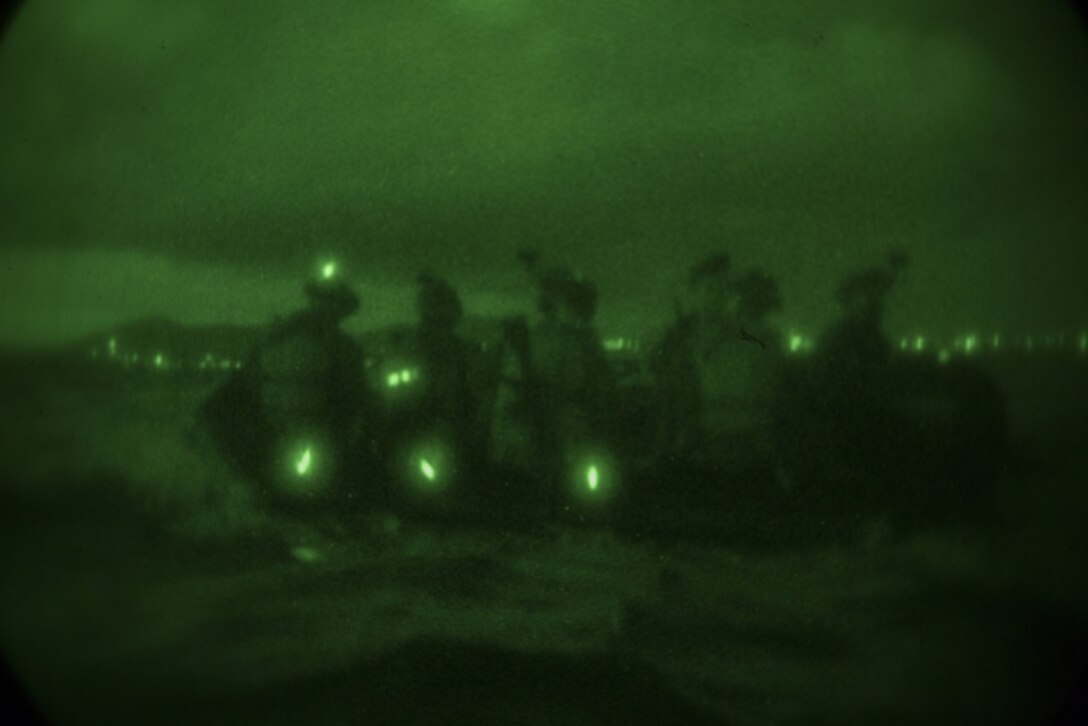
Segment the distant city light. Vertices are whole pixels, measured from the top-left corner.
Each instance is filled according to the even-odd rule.
[[[111,337],[108,342],[108,349],[110,357],[115,357],[117,353],[117,340],[115,337]]]
[[[804,342],[804,340],[802,336],[798,334],[791,334],[789,340],[789,352],[796,352],[800,350]]]
[[[390,387],[396,387],[400,385],[401,381],[401,374],[399,371],[388,374],[387,379],[387,385]]]
[[[165,364],[165,360],[163,354],[157,353],[154,358],[154,366],[157,368],[163,368]]]
[[[966,354],[971,354],[977,345],[977,337],[974,335],[968,335],[964,340],[964,349]]]
[[[914,349],[919,352],[925,350],[926,341],[924,337],[920,335],[915,338],[914,343]]]
[[[330,280],[335,276],[336,272],[336,266],[335,262],[329,261],[324,264],[322,268],[322,278],[326,280]]]
[[[599,486],[599,473],[598,469],[594,464],[587,468],[586,482],[587,480],[587,485],[590,491],[596,491]]]

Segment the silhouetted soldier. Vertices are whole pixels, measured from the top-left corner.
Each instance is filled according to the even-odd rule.
[[[651,351],[649,367],[654,378],[657,401],[657,429],[656,456],[667,463],[682,464],[702,458],[706,450],[705,409],[701,355],[710,343],[729,334],[730,322],[736,311],[729,282],[731,263],[729,256],[722,251],[708,257],[691,268],[680,300],[676,302],[674,321]]]
[[[864,395],[870,392],[880,372],[888,363],[891,348],[882,330],[886,296],[890,293],[907,262],[905,255],[893,251],[886,267],[874,267],[849,276],[840,285],[836,294],[842,310],[842,316],[822,337],[818,347],[818,354],[823,366],[824,378],[836,389],[837,395],[847,395],[851,392]]]
[[[701,341],[697,349],[704,403],[705,458],[712,466],[723,466],[735,471],[742,469],[749,475],[768,466],[772,456],[771,437],[775,410],[774,399],[781,361],[781,345],[779,336],[769,317],[781,307],[781,297],[777,283],[765,271],[753,270],[729,279],[726,311],[719,314],[722,323],[704,330],[713,331],[714,336]],[[733,480],[737,484],[758,484],[751,475]]]
[[[557,505],[556,489],[566,481],[571,457],[578,446],[609,444],[615,397],[614,383],[598,336],[593,326],[597,300],[595,286],[563,268],[540,269],[534,254],[524,253],[520,256],[538,288],[539,323],[531,328],[522,318],[507,321],[502,371],[503,382],[497,400],[492,442],[496,460],[535,471],[548,489],[553,506]]]
[[[818,414],[824,443],[812,447],[810,464],[815,477],[828,480],[824,495],[840,497],[852,507],[864,505],[878,495],[880,488],[871,479],[895,439],[890,430],[896,422],[889,415],[888,399],[892,393],[889,380],[890,347],[882,330],[885,302],[907,261],[902,253],[892,253],[885,267],[873,267],[846,277],[836,290],[843,316],[822,335],[815,356],[815,379],[808,395]]]
[[[659,341],[650,351],[649,368],[654,381],[655,403],[655,436],[654,457],[664,462],[678,463],[692,461],[703,445],[702,422],[702,401],[699,368],[695,349],[697,320],[694,314],[686,313],[678,304],[674,320]]]
[[[461,466],[473,466],[481,463],[484,436],[480,406],[481,392],[473,385],[473,374],[479,367],[479,351],[456,333],[464,313],[462,303],[456,291],[447,282],[428,273],[421,273],[417,279],[419,286],[417,299],[418,325],[412,347],[419,364],[421,395],[415,408],[413,427],[438,434],[458,451]]]
[[[374,455],[377,443],[372,422],[379,408],[363,377],[364,359],[360,347],[339,328],[342,321],[358,310],[359,299],[345,284],[331,275],[306,283],[307,308],[274,324],[269,335],[259,344],[247,362],[205,405],[201,415],[224,450],[252,476],[275,481],[287,478],[300,495],[317,494],[339,477],[358,454]],[[298,442],[287,441],[297,435]],[[289,450],[297,444],[299,451]]]

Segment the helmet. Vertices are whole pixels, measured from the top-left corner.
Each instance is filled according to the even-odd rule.
[[[728,254],[723,251],[711,255],[692,267],[689,273],[689,283],[693,285],[701,282],[706,279],[713,278],[723,278],[728,275],[731,269],[731,260]]]
[[[867,306],[875,306],[880,304],[892,288],[894,281],[894,275],[885,269],[879,268],[871,268],[849,276],[841,282],[836,293],[839,303],[849,308],[863,303]]]
[[[782,298],[778,284],[766,271],[759,269],[753,269],[742,275],[735,283],[735,288],[740,300],[740,310],[743,315],[754,320],[761,320],[764,316],[782,309]]]
[[[431,324],[451,328],[457,325],[463,314],[463,307],[459,295],[449,283],[427,272],[423,272],[416,277],[419,285],[418,298],[420,320],[425,324]]]
[[[308,281],[304,289],[311,310],[319,314],[323,317],[327,317],[338,322],[353,315],[358,309],[360,304],[358,296],[343,282],[339,280],[324,279]]]
[[[555,266],[543,272],[538,278],[541,311],[547,313],[555,309],[555,305],[562,304],[569,306],[580,320],[587,322],[592,320],[596,312],[598,295],[596,285],[575,273],[567,267]]]

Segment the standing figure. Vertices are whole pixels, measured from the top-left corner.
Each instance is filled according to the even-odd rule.
[[[308,304],[304,310],[274,323],[268,336],[256,347],[245,366],[234,374],[202,407],[201,418],[224,453],[246,474],[260,482],[272,484],[271,495],[297,500],[316,499],[337,489],[352,499],[356,494],[344,479],[366,467],[362,462],[377,454],[376,426],[372,425],[379,408],[364,379],[362,349],[339,328],[342,321],[358,310],[359,300],[349,287],[330,273],[304,286]]]
[[[501,386],[497,398],[492,441],[494,458],[502,464],[533,472],[542,485],[554,514],[561,503],[561,486],[592,452],[609,446],[615,402],[615,388],[603,349],[593,324],[597,304],[596,286],[562,267],[542,269],[533,254],[522,254],[522,259],[538,290],[539,320],[532,326],[519,317],[506,324]],[[586,486],[597,492],[601,473],[591,464]]]
[[[886,266],[868,268],[845,278],[838,287],[837,294],[842,316],[821,336],[814,359],[814,378],[809,386],[808,405],[818,415],[818,430],[812,432],[813,440],[823,442],[809,447],[811,479],[828,483],[819,491],[822,495],[860,504],[876,496],[879,487],[874,486],[873,476],[883,466],[897,439],[891,432],[898,425],[889,405],[894,393],[890,377],[890,346],[882,330],[885,302],[906,263],[904,255],[892,253]]]
[[[874,392],[877,380],[889,361],[890,347],[882,329],[886,297],[893,288],[906,264],[906,258],[900,253],[891,253],[886,267],[873,267],[848,276],[838,287],[837,296],[841,309],[841,317],[822,336],[818,348],[821,365],[821,376],[831,395],[841,398],[870,396]]]
[[[704,352],[728,333],[736,307],[732,299],[729,284],[731,261],[726,253],[720,251],[692,267],[681,299],[675,303],[675,319],[651,351],[649,365],[654,378],[657,402],[657,435],[655,445],[655,458],[668,466],[699,462],[704,458],[707,447],[705,379],[702,361]]]
[[[706,332],[698,347],[701,383],[704,397],[704,426],[706,434],[705,460],[712,466],[753,473],[770,463],[774,408],[774,399],[781,357],[780,337],[769,319],[781,306],[781,297],[777,283],[768,273],[757,269],[728,278],[728,296],[725,311],[707,311],[720,322],[703,328]]]
[[[450,480],[466,483],[468,473],[478,468],[483,459],[484,433],[482,429],[481,392],[475,384],[480,363],[478,350],[458,334],[458,327],[464,314],[459,295],[449,283],[429,273],[418,275],[417,309],[418,321],[408,346],[408,354],[416,362],[418,377],[417,390],[403,414],[394,424],[397,440],[394,461],[398,466],[407,462],[430,488],[443,488]]]

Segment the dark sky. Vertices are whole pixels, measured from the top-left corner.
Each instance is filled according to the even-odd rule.
[[[365,299],[358,325],[408,318],[411,274],[424,265],[449,274],[473,312],[512,312],[532,304],[512,251],[529,243],[599,280],[604,330],[638,332],[666,317],[677,281],[699,255],[725,248],[738,266],[763,265],[780,278],[788,304],[781,321],[815,333],[833,311],[830,295],[839,277],[900,245],[914,254],[911,274],[895,298],[887,327],[896,332],[1024,331],[1088,325],[1088,258],[1083,241],[1088,202],[1088,36],[1069,5],[1058,0],[923,0],[847,1],[679,0],[670,3],[599,0],[288,1],[282,0],[30,0],[11,24],[0,49],[0,338],[57,339],[137,314],[168,314],[190,322],[263,320],[298,303],[300,282],[322,254],[339,256]]]

